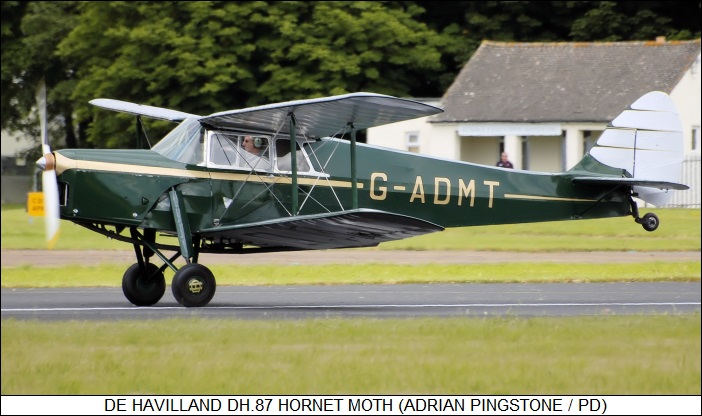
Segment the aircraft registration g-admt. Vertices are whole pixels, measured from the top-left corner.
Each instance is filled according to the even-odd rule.
[[[200,253],[242,254],[246,253],[364,247],[434,232],[454,227],[631,216],[649,232],[658,228],[659,218],[651,212],[640,218],[635,197],[658,206],[665,204],[673,190],[688,189],[680,181],[683,152],[682,125],[672,100],[664,92],[651,92],[639,98],[610,123],[598,141],[575,167],[559,174],[516,170],[440,159],[355,142],[357,130],[440,113],[442,109],[416,101],[366,92],[286,102],[221,112],[205,116],[108,99],[92,100],[93,105],[110,110],[176,122],[177,126],[150,149],[119,150],[111,149],[50,149],[46,129],[46,92],[42,83],[37,94],[42,130],[43,156],[37,163],[42,173],[48,245],[54,245],[62,218],[114,239],[133,244],[137,261],[123,273],[122,284],[124,295],[135,306],[155,305],[166,292],[164,271],[168,266],[175,272],[170,286],[175,299],[185,307],[203,307],[213,299],[217,283],[211,271],[197,261]],[[186,264],[177,268],[173,262],[182,256]]]

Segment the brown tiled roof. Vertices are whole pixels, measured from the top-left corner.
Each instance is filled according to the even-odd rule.
[[[700,39],[690,41],[579,43],[511,43],[484,41],[443,96],[441,104],[445,111],[431,118],[436,122],[479,122],[500,121],[523,122],[609,122],[644,93],[656,90],[670,93],[700,53]]]

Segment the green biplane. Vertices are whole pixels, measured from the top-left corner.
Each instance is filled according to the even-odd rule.
[[[665,203],[673,189],[688,189],[679,182],[683,157],[681,124],[671,99],[663,92],[652,92],[641,97],[612,122],[589,153],[574,168],[559,174],[515,170],[435,158],[355,142],[357,130],[440,113],[440,108],[411,100],[370,93],[357,93],[279,103],[200,116],[167,109],[107,99],[91,100],[95,106],[116,111],[180,123],[149,150],[62,149],[51,152],[46,131],[45,88],[37,94],[42,123],[43,157],[36,163],[43,172],[48,245],[57,241],[60,218],[134,246],[136,262],[123,273],[123,295],[136,306],[155,305],[165,293],[164,271],[168,266],[175,271],[171,286],[175,299],[186,308],[206,306],[215,294],[216,282],[211,270],[197,262],[200,253],[243,254],[247,253],[363,247],[443,230],[450,227],[599,218],[631,215],[650,232],[660,224],[656,214],[639,215],[635,197],[658,206]],[[173,262],[182,255],[186,264],[179,268]],[[160,258],[162,265],[153,264],[154,256]]]

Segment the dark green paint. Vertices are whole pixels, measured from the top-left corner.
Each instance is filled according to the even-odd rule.
[[[72,159],[195,171],[202,171],[203,178],[68,169],[60,175],[59,180],[68,183],[68,204],[60,210],[63,218],[76,221],[85,220],[190,234],[179,226],[167,194],[173,187],[182,197],[177,198],[187,216],[181,217],[193,234],[203,229],[271,220],[292,215],[296,210],[301,215],[315,214],[353,209],[357,206],[415,217],[446,227],[610,217],[630,215],[628,187],[614,190],[610,187],[572,183],[572,177],[595,173],[620,177],[622,171],[601,166],[587,155],[576,169],[564,173],[554,174],[510,170],[427,157],[405,152],[376,148],[361,144],[356,145],[358,165],[355,170],[359,187],[356,198],[351,178],[351,143],[344,141],[322,140],[305,144],[306,152],[317,151],[317,158],[310,158],[318,171],[317,159],[326,165],[326,171],[332,181],[343,181],[348,186],[331,189],[322,178],[313,186],[304,182],[308,177],[300,174],[297,189],[289,183],[266,183],[248,180],[212,180],[207,168],[175,162],[149,150],[73,150],[59,152]],[[508,194],[525,195],[533,197],[572,198],[578,201],[507,199]],[[418,178],[422,179],[424,200],[418,196]],[[221,172],[249,174],[241,170],[216,170]],[[460,189],[472,185],[470,196]],[[278,175],[260,175],[272,181]]]
[[[193,257],[193,253],[191,233],[189,222],[186,213],[185,205],[181,191],[175,187],[169,193],[172,211],[180,247],[181,253],[185,259],[189,259]]]

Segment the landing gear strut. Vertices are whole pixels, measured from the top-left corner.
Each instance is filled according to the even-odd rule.
[[[656,230],[660,223],[659,218],[653,213],[647,213],[642,217],[639,216],[638,208],[636,203],[633,199],[633,196],[629,196],[630,203],[631,207],[631,213],[635,220],[635,222],[641,224],[643,228],[647,231],[651,232]]]

